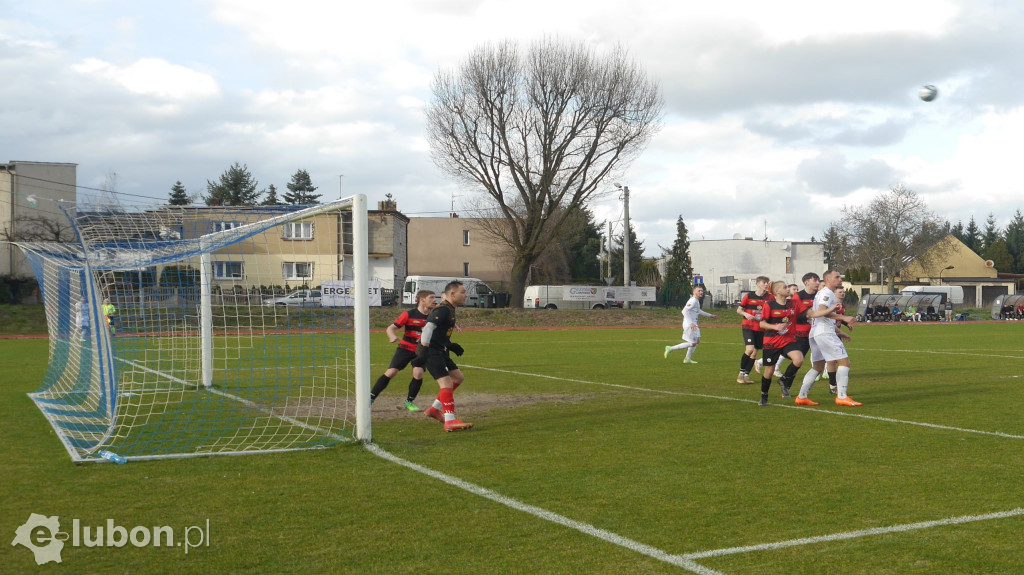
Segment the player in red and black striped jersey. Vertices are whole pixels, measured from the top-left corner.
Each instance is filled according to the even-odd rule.
[[[755,279],[757,288],[755,292],[744,293],[736,312],[743,317],[742,330],[745,347],[741,360],[739,374],[737,378],[737,383],[753,383],[749,378],[749,373],[755,362],[757,353],[763,346],[763,332],[760,325],[761,311],[766,301],[774,298],[769,291],[770,279],[764,276],[760,276]]]
[[[788,287],[784,281],[776,281],[771,285],[774,298],[766,302],[762,309],[762,318],[759,323],[763,333],[763,369],[761,385],[761,399],[759,405],[764,406],[768,405],[768,394],[774,369],[783,356],[788,357],[794,366],[799,367],[803,362],[803,355],[796,343],[796,333],[795,328],[799,312],[793,301],[790,300]]]
[[[431,290],[420,290],[416,295],[417,307],[403,312],[386,330],[391,343],[399,344],[385,373],[379,377],[371,391],[371,403],[384,391],[394,376],[408,365],[413,362],[412,376],[404,408],[410,411],[420,411],[414,402],[422,386],[424,368],[415,362],[417,348],[421,335],[422,328],[426,324],[429,312],[436,306],[436,296]],[[399,328],[404,328],[404,334],[400,339],[396,333]]]
[[[794,334],[796,339],[796,343],[802,354],[806,357],[810,350],[809,335],[811,324],[810,320],[807,316],[807,311],[813,308],[814,296],[817,292],[820,284],[820,278],[816,273],[810,272],[801,277],[805,288],[790,296],[790,300],[797,311],[797,317]],[[791,363],[786,369],[780,380],[783,391],[783,397],[788,397],[790,389],[800,368],[800,366]],[[792,285],[789,289],[792,293]],[[777,370],[781,367],[776,365]]]

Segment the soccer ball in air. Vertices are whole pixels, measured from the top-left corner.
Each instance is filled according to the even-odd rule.
[[[925,85],[920,88],[918,93],[920,98],[924,101],[929,102],[933,101],[937,96],[938,92],[937,88],[933,85]]]

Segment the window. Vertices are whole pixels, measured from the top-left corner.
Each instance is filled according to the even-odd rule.
[[[291,222],[283,225],[283,238],[291,240],[309,240],[313,239],[313,222]]]
[[[241,226],[243,222],[231,221],[218,221],[216,222],[210,222],[210,232],[217,232],[229,230],[234,229]]]
[[[470,241],[469,230],[463,230],[463,245],[466,246],[470,245]]]
[[[312,279],[313,275],[313,262],[286,262],[283,264],[284,272],[284,279],[289,280],[305,280]]]
[[[213,266],[214,278],[219,280],[228,279],[244,279],[244,273],[243,262],[213,262]]]
[[[785,274],[789,274],[793,273],[792,268],[792,262],[790,257],[786,257],[785,260]]]
[[[464,262],[463,267],[463,274],[465,277],[469,277],[470,273],[470,266],[469,262]]]

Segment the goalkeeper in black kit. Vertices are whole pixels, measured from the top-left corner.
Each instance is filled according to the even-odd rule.
[[[444,287],[441,304],[430,312],[426,324],[422,329],[419,345],[417,349],[417,363],[424,362],[426,369],[439,384],[440,391],[432,406],[424,411],[426,415],[443,423],[445,432],[459,431],[472,428],[474,424],[462,421],[456,418],[453,392],[464,380],[464,375],[451,358],[450,353],[460,356],[465,352],[460,345],[451,341],[451,337],[456,325],[456,308],[465,302],[467,293],[464,285],[458,281],[452,281]]]

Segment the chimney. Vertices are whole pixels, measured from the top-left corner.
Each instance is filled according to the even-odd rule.
[[[388,193],[385,200],[378,202],[378,211],[397,211],[397,203],[393,199],[392,194]]]

